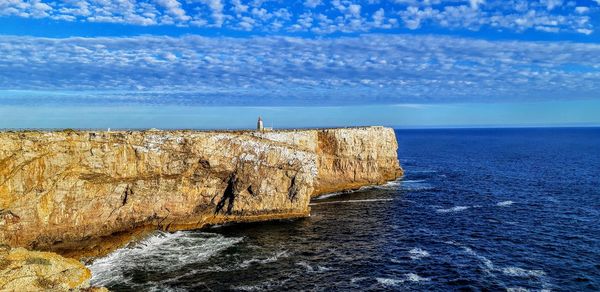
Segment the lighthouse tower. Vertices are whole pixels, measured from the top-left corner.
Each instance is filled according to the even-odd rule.
[[[262,118],[259,115],[257,123],[257,131],[264,131],[264,127]]]

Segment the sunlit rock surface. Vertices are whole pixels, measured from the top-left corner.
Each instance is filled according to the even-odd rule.
[[[116,132],[72,131],[50,132],[0,132],[0,242],[13,246],[56,251],[64,255],[81,258],[105,253],[152,229],[174,230],[199,228],[208,224],[253,221],[308,216],[310,196],[327,192],[347,190],[395,179],[402,174],[397,158],[397,142],[392,129],[380,127],[259,132],[247,131],[230,132],[208,131],[122,131]]]
[[[0,246],[0,291],[106,291],[99,288],[89,288],[89,282],[91,275],[90,271],[81,263],[74,259],[68,259],[54,253],[48,252],[43,252],[29,251],[23,248],[11,248],[7,246]]]

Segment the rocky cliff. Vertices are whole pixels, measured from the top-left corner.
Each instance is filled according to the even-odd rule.
[[[237,132],[161,131],[98,132],[88,131],[36,132],[0,132],[0,243],[33,249],[52,250],[70,256],[93,255],[122,244],[149,229],[177,230],[199,228],[208,224],[236,221],[251,221],[308,216],[310,196],[327,192],[347,190],[395,179],[403,174],[396,156],[397,144],[393,130],[381,127],[309,130],[290,130],[266,132],[241,131]]]

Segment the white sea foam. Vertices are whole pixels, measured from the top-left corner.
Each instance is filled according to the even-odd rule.
[[[409,191],[424,191],[432,190],[436,189],[432,186],[428,184],[422,183],[413,183],[411,184],[403,184],[402,186],[402,190]]]
[[[487,272],[492,272],[495,268],[493,262],[484,256],[480,255],[470,248],[465,246],[462,246],[463,250],[468,254],[473,256],[479,260],[483,264],[484,268]]]
[[[423,179],[419,179],[421,180],[403,180],[398,182],[407,183],[421,183],[426,181]]]
[[[306,262],[302,261],[303,262],[298,262],[297,265],[304,267],[308,273],[314,273],[325,272],[331,270],[331,268],[326,267],[317,265],[316,267],[311,266],[311,265]]]
[[[469,206],[455,206],[455,207],[444,209],[437,209],[436,212],[441,213],[447,213],[458,212],[466,210],[470,208]]]
[[[411,259],[416,260],[427,257],[431,256],[430,255],[428,251],[418,248],[414,248],[409,251],[410,257]]]
[[[354,284],[358,282],[361,282],[370,278],[366,277],[353,277],[355,278],[351,278],[351,283]]]
[[[528,278],[537,280],[542,286],[542,291],[547,291],[547,288],[551,286],[547,281],[545,272],[541,270],[529,270],[517,267],[496,267],[493,262],[484,256],[479,254],[472,249],[455,242],[451,241],[444,242],[445,243],[461,247],[464,251],[466,253],[474,257],[479,260],[482,264],[483,268],[486,272],[491,274],[495,272],[500,272],[507,276],[523,278]],[[520,287],[516,287],[514,288],[509,288],[508,291],[527,291]]]
[[[285,280],[278,279],[274,279],[270,278],[258,284],[253,285],[249,285],[235,286],[231,287],[232,290],[245,291],[268,291],[277,290],[276,288],[280,287],[284,284],[288,282],[290,279],[283,279]]]
[[[500,206],[503,207],[512,205],[514,202],[509,200],[507,201],[503,201],[496,204],[496,206]]]
[[[517,277],[528,278],[534,277],[537,278],[542,277],[546,275],[544,271],[540,270],[527,270],[522,268],[516,267],[507,267],[502,269],[502,271],[505,275]]]
[[[343,194],[345,194],[348,192],[333,192],[335,193],[330,193],[321,195],[313,199],[316,200],[321,200],[333,197],[339,196]]]
[[[414,273],[409,273],[405,275],[405,276],[408,281],[415,282],[419,282],[428,281],[431,279],[423,277],[422,277]]]
[[[423,277],[422,277],[414,273],[409,273],[404,275],[404,278],[400,279],[390,278],[376,278],[376,281],[382,285],[387,286],[396,286],[403,283],[408,282],[421,282],[428,281],[431,279]]]
[[[400,279],[382,278],[376,278],[377,282],[385,286],[396,286],[400,284],[405,282],[405,280],[404,279]]]
[[[178,269],[188,264],[205,261],[214,255],[242,241],[242,237],[225,237],[219,234],[181,231],[175,233],[157,232],[140,241],[115,251],[105,257],[97,259],[87,267],[92,271],[91,284],[99,286],[105,286],[110,283],[126,283],[130,280],[122,273],[126,270],[139,269],[169,271]]]
[[[531,290],[521,287],[510,287],[512,288],[507,288],[506,291],[509,292],[527,292]]]
[[[406,180],[398,179],[400,180],[391,181],[379,186],[369,186],[373,188],[392,190],[396,190],[400,189],[408,191],[430,190],[434,188],[431,185],[426,183],[426,180]]]
[[[243,261],[240,265],[241,268],[247,268],[252,265],[257,264],[265,264],[275,262],[281,258],[289,257],[289,253],[286,251],[282,251],[276,253],[271,256],[264,258],[255,258]]]
[[[347,200],[333,201],[325,202],[321,202],[311,203],[308,205],[315,205],[332,204],[351,203],[357,203],[374,202],[389,201],[393,201],[393,199],[391,198],[379,198],[377,199],[367,199]]]

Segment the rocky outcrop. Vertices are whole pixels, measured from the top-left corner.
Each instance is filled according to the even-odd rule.
[[[0,242],[13,246],[56,251],[62,254],[79,257],[101,254],[150,229],[174,230],[199,228],[208,224],[301,217],[309,214],[310,196],[326,192],[346,190],[395,179],[402,174],[396,155],[397,144],[393,130],[381,127],[313,130],[292,130],[265,132],[242,131],[236,132],[162,131],[99,132],[87,131],[37,132],[0,132]]]
[[[101,289],[93,289],[89,287],[89,281],[91,277],[90,271],[81,263],[74,259],[68,259],[54,253],[29,251],[23,248],[16,248],[12,249],[7,246],[0,246],[0,291],[104,291]]]
[[[399,165],[397,155],[397,143],[394,131],[390,128],[376,127],[366,127],[364,128],[349,128],[293,131],[265,132],[254,133],[256,135],[271,140],[285,143],[316,154],[316,164],[318,172],[314,184],[313,196],[332,192],[355,189],[363,186],[381,184],[387,181],[394,180],[402,175],[402,170]]]

